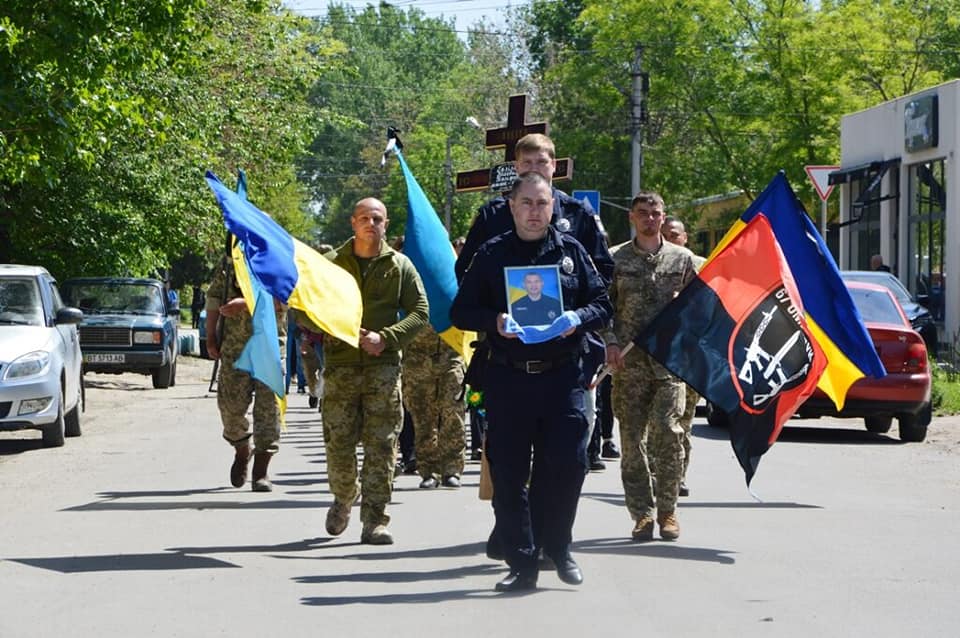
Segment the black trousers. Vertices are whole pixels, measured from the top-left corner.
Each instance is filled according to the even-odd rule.
[[[404,406],[403,413],[403,425],[398,438],[401,457],[401,461],[404,465],[412,463],[416,460],[415,451],[415,439],[414,424],[410,414]]]
[[[496,531],[511,569],[535,572],[539,548],[551,556],[561,556],[568,552],[580,493],[587,470],[587,424],[584,415],[584,391],[579,367],[572,363],[538,374],[530,374],[493,362],[487,370],[484,395],[487,408],[487,450],[494,490],[493,505],[496,518]]]

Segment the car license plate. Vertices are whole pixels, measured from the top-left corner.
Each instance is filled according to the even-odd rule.
[[[88,354],[83,357],[84,363],[125,363],[125,354]]]

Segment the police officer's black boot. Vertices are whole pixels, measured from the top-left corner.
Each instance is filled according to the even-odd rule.
[[[272,454],[268,452],[257,452],[254,456],[254,464],[252,472],[252,491],[259,492],[267,492],[272,491],[272,485],[267,476],[267,470]]]
[[[244,444],[235,446],[235,457],[230,470],[230,476],[231,484],[235,487],[241,487],[245,484],[251,450],[249,445],[245,442]]]
[[[502,592],[510,592],[527,591],[536,589],[538,577],[538,572],[536,568],[531,569],[511,569],[510,573],[502,580],[495,584],[495,591]]]

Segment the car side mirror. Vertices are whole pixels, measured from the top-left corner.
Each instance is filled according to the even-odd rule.
[[[918,304],[924,307],[929,309],[930,298],[928,294],[918,294],[916,297]]]
[[[171,316],[179,316],[180,314],[180,308],[177,304],[176,306],[173,306],[169,307],[168,312],[167,314]]]
[[[55,317],[55,322],[57,325],[66,324],[77,324],[82,322],[83,318],[83,313],[80,309],[73,307],[65,306],[58,310]]]

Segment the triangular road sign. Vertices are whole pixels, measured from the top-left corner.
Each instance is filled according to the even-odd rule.
[[[807,165],[805,170],[810,180],[813,184],[821,200],[826,201],[830,196],[835,185],[828,184],[830,173],[839,169],[841,167],[834,165]]]

